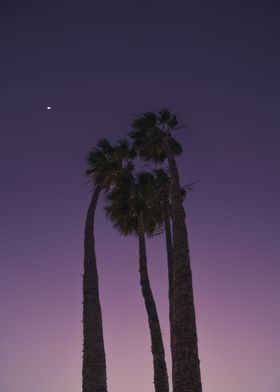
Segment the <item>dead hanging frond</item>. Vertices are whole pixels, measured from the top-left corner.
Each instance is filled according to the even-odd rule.
[[[151,234],[147,235],[151,238],[155,237],[162,234],[165,230],[165,229],[163,222],[162,224],[158,225],[158,227],[154,229],[154,230]]]
[[[194,191],[193,190],[193,186],[197,184],[199,182],[197,181],[195,182],[189,183],[182,186],[182,188],[185,192],[185,196],[186,194],[186,193]]]

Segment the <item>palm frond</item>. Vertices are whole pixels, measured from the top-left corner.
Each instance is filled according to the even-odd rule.
[[[131,162],[135,154],[132,150],[129,141],[126,139],[121,139],[113,146],[105,137],[99,140],[94,148],[90,150],[86,158],[87,168],[85,173],[95,185],[102,184],[105,191],[108,191],[115,176],[125,167],[131,167],[133,166]]]
[[[137,234],[138,230],[138,220],[140,213],[143,218],[144,229],[147,235],[160,234],[160,228],[163,222],[162,218],[162,214],[151,201],[154,193],[156,184],[154,175],[148,172],[142,171],[135,175],[131,172],[125,171],[117,177],[113,187],[107,194],[106,197],[105,209],[107,217],[111,220],[114,226],[124,235]]]
[[[174,155],[175,156],[182,154],[182,148],[180,144],[171,134],[171,132],[178,124],[176,116],[172,114],[166,109],[162,109],[158,114],[151,112],[144,113],[136,117],[132,124],[132,130],[129,135],[133,142],[133,149],[135,149],[138,155],[142,157],[145,160],[156,162],[163,162],[166,158],[166,154],[164,146],[164,143],[168,143],[169,147]]]

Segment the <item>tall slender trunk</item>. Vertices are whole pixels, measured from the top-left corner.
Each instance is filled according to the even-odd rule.
[[[170,210],[168,198],[164,201],[164,215],[165,237],[166,245],[168,268],[168,287],[169,307],[169,311],[170,333],[170,339],[171,349],[173,346],[173,342],[172,344],[174,334],[173,329],[173,262],[173,255],[172,234],[170,218]]]
[[[172,357],[173,371],[172,369],[173,388],[173,392],[202,392],[201,376],[200,371],[200,363],[198,355],[197,337],[195,311],[193,295],[192,276],[189,253],[189,248],[186,223],[178,171],[175,158],[171,152],[167,143],[164,146],[167,155],[169,167],[170,180],[171,184],[170,189],[172,220],[173,246],[173,258],[174,262],[173,267],[173,318]]]
[[[95,212],[99,196],[103,187],[97,187],[94,192],[87,212],[84,237],[84,263],[83,286],[83,354],[82,377],[82,392],[107,392],[105,352],[103,336],[102,317],[99,295],[98,276],[96,262],[94,232],[94,220]]]
[[[149,280],[146,251],[145,237],[143,227],[143,219],[141,215],[139,217],[139,229],[138,233],[139,245],[139,264],[140,282],[147,312],[152,346],[151,348],[153,357],[154,377],[155,392],[169,392],[167,367],[166,367],[164,347],[162,337],[160,325],[155,302]]]

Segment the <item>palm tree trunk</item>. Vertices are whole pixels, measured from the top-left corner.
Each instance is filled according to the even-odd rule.
[[[170,339],[171,349],[173,346],[172,342],[174,333],[173,330],[173,254],[172,235],[170,219],[170,210],[168,198],[164,204],[164,216],[165,236],[166,246],[168,266],[168,288],[169,306],[169,310],[170,332]]]
[[[99,296],[98,277],[95,251],[94,228],[94,219],[97,202],[103,187],[97,187],[94,192],[87,212],[85,228],[84,247],[84,263],[83,286],[83,354],[82,377],[82,392],[107,392],[105,351],[103,337],[102,316]]]
[[[147,312],[150,331],[152,347],[151,348],[153,357],[154,377],[155,392],[168,392],[169,390],[167,369],[165,359],[165,354],[160,325],[155,302],[150,285],[148,272],[146,250],[145,237],[143,227],[143,220],[142,216],[139,216],[139,229],[138,233],[139,245],[139,264],[140,282]]]
[[[172,358],[173,372],[172,370],[173,388],[173,392],[202,392],[201,376],[200,371],[200,363],[198,353],[196,323],[192,281],[192,275],[190,263],[188,239],[186,223],[178,171],[175,158],[171,152],[167,143],[165,143],[165,150],[168,159],[170,179],[171,183],[170,189],[172,220],[173,246],[173,258],[174,262],[173,267],[173,328],[171,328],[173,335],[171,342]]]

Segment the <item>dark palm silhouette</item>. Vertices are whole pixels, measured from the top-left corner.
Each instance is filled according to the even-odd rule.
[[[138,237],[139,245],[139,263],[140,283],[147,313],[150,332],[153,359],[154,373],[154,384],[156,392],[168,392],[169,388],[168,383],[168,377],[165,359],[165,354],[160,325],[155,302],[150,284],[148,271],[146,250],[145,235],[151,235],[157,231],[161,222],[161,214],[159,214],[157,209],[153,209],[149,204],[155,189],[155,180],[152,174],[143,171],[134,177],[131,171],[128,171],[124,174],[119,176],[114,187],[111,192],[107,194],[106,201],[106,209],[107,215],[121,234],[126,235],[133,234]]]
[[[164,225],[166,249],[167,254],[168,280],[169,313],[170,327],[170,336],[171,348],[173,345],[173,334],[174,336],[173,327],[173,242],[172,238],[171,217],[170,192],[170,178],[168,174],[165,170],[161,169],[157,169],[153,171],[155,178],[156,186],[153,198],[153,208],[161,209],[162,218]],[[185,188],[181,188],[181,194],[183,200],[187,192]],[[190,186],[187,186],[187,189],[190,190]]]
[[[156,114],[152,112],[145,113],[137,117],[133,123],[133,130],[129,133],[133,141],[133,146],[138,154],[146,160],[156,162],[162,162],[167,159],[170,179],[170,192],[173,240],[173,278],[171,333],[172,370],[173,392],[202,392],[200,369],[200,365],[198,356],[196,322],[193,295],[192,277],[189,253],[189,248],[184,208],[178,169],[175,157],[181,153],[182,149],[180,144],[173,136],[173,132],[179,128],[176,116],[171,114],[168,110],[163,110]]]
[[[100,303],[95,249],[94,228],[94,220],[97,203],[100,195],[102,191],[108,192],[114,179],[120,172],[125,164],[129,165],[129,161],[132,153],[126,140],[119,141],[116,146],[112,146],[108,140],[103,139],[98,142],[96,147],[90,151],[87,157],[87,169],[86,174],[89,178],[93,187],[93,191],[91,201],[87,212],[84,236],[84,263],[83,286],[83,354],[82,377],[82,392],[107,392],[106,364],[103,333],[101,306]]]
[[[170,192],[170,180],[168,175],[164,169],[158,169],[154,170],[155,182],[155,190],[152,201],[154,209],[158,209],[162,216],[162,220],[164,224],[165,238],[167,256],[168,278],[168,286],[169,308],[170,332],[170,337],[171,345],[172,347],[173,331],[172,332],[173,325],[173,260],[173,250],[172,237],[171,220],[171,216],[170,212],[171,210],[169,194]]]

